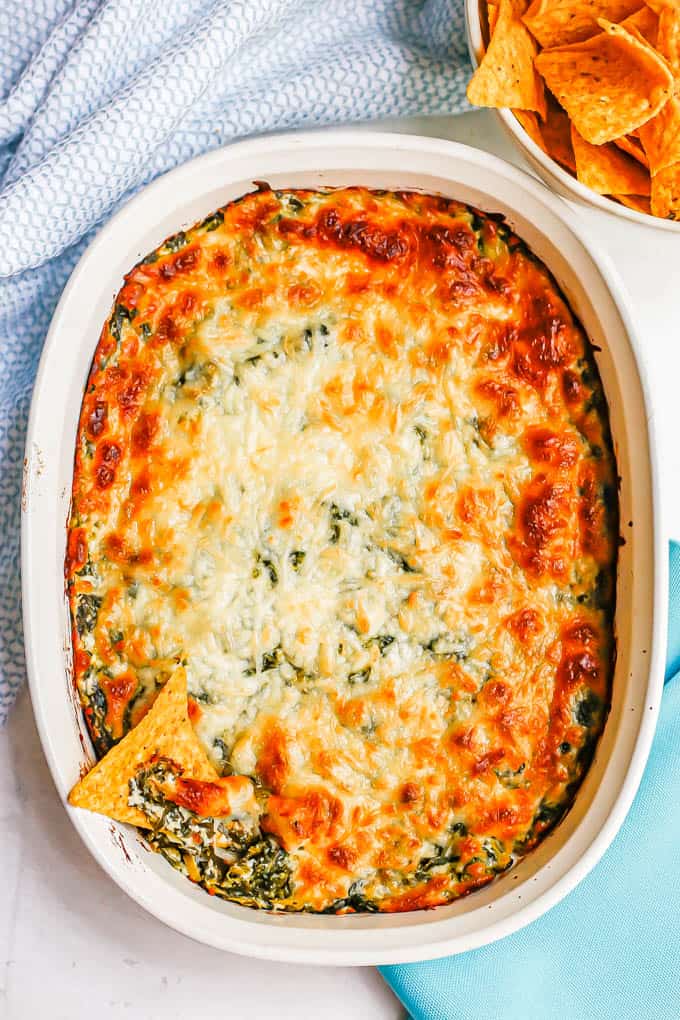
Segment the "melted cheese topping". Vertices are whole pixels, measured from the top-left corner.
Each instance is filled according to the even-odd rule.
[[[290,894],[265,903],[282,909],[414,909],[452,900],[504,870],[562,815],[586,766],[606,714],[613,648],[611,626],[616,526],[615,473],[603,397],[587,341],[547,271],[502,223],[444,198],[347,189],[333,192],[255,192],[171,239],[129,273],[98,346],[81,412],[67,560],[77,683],[96,746],[102,753],[142,717],[177,661],[186,662],[194,727],[219,772],[251,777],[257,788],[259,829],[286,850]]]

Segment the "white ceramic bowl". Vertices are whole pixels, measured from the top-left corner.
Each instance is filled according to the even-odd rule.
[[[674,232],[680,235],[680,222],[660,218],[636,211],[593,191],[581,183],[542,150],[525,131],[509,108],[494,110],[502,126],[533,169],[550,188],[564,197],[604,211],[621,218],[655,229]],[[485,26],[482,16],[482,6],[487,0],[465,0],[467,43],[473,67],[477,67],[486,51]]]
[[[221,149],[177,169],[146,188],[107,224],[82,258],[65,289],[48,333],[33,396],[27,443],[23,508],[23,598],[27,665],[37,726],[59,794],[64,799],[92,754],[72,684],[70,639],[63,570],[76,427],[84,384],[100,330],[126,270],[169,235],[252,188],[253,180],[266,180],[276,187],[308,187],[350,184],[441,193],[502,215],[551,269],[594,343],[608,401],[621,481],[621,518],[625,540],[620,556],[617,612],[618,652],[612,708],[591,769],[567,818],[532,854],[493,884],[451,905],[407,914],[346,916],[276,915],[250,910],[211,897],[178,874],[158,855],[145,851],[135,830],[86,811],[66,807],[74,824],[96,859],[125,891],[164,922],[194,938],[223,949],[271,959],[328,964],[375,964],[426,959],[467,950],[512,933],[554,905],[587,874],[613,839],[634,797],[648,754],[660,700],[665,639],[665,552],[659,521],[650,415],[636,357],[634,331],[618,279],[607,259],[594,251],[569,208],[533,179],[486,153],[445,141],[402,135],[337,132],[266,137]]]

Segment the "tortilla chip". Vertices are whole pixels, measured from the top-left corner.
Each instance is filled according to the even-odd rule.
[[[129,781],[153,756],[167,757],[179,766],[186,777],[214,782],[218,777],[192,727],[188,717],[187,700],[186,671],[179,667],[162,688],[150,710],[133,730],[115,745],[71,791],[68,799],[70,804],[103,814],[118,821],[149,828],[149,821],[142,811],[128,805]]]
[[[678,8],[678,0],[645,0],[646,5],[650,7],[659,17],[664,9],[671,8]]]
[[[640,136],[649,164],[651,174],[654,175],[674,164],[680,162],[680,97],[674,95],[655,116],[640,128]]]
[[[680,162],[662,170],[652,177],[651,196],[651,208],[654,216],[675,220],[680,220]]]
[[[543,151],[547,152],[542,136],[537,115],[533,111],[513,110],[513,114],[528,135]]]
[[[618,195],[609,196],[629,208],[644,214],[651,215],[651,208],[650,199],[644,196],[624,195]]]
[[[543,138],[547,152],[553,159],[574,173],[576,166],[571,137],[570,122],[563,110],[555,103],[549,103],[545,124],[542,127]]]
[[[498,3],[494,2],[489,2],[487,5],[487,18],[489,38],[490,40],[493,36],[498,18]]]
[[[543,117],[545,113],[545,96],[542,81],[534,69],[534,63],[537,47],[521,20],[523,6],[520,0],[499,0],[498,15],[493,35],[480,65],[475,72],[467,88],[467,97],[474,106],[508,107],[537,112]]]
[[[533,0],[522,20],[544,49],[552,48],[586,40],[599,32],[597,18],[604,17],[613,22],[618,22],[636,12],[641,4],[641,0]]]
[[[649,162],[651,173],[655,175],[676,163],[680,162],[680,95],[677,81],[675,93],[656,115],[639,128],[639,135]],[[673,4],[660,8],[658,23],[657,44],[658,52],[665,58],[676,78],[680,77],[680,8]]]
[[[642,36],[652,47],[656,48],[656,44],[659,20],[655,12],[649,7],[645,5],[631,15],[620,22],[620,26],[627,31],[634,30]]]
[[[625,135],[620,138],[614,140],[614,144],[629,155],[631,156],[647,168],[649,168],[649,162],[644,149],[638,139],[632,135],[626,136]]]
[[[581,136],[593,145],[601,145],[631,132],[656,114],[672,93],[673,79],[666,62],[649,45],[617,25],[600,20],[604,32],[586,41],[540,53],[534,63],[550,89],[564,108]]]
[[[570,123],[565,113],[553,102],[548,105],[545,122],[541,125],[535,113],[518,110],[512,111],[516,118],[535,143],[548,155],[554,160],[574,173],[576,168],[570,133]]]
[[[623,194],[646,195],[650,194],[650,181],[648,173],[642,166],[611,144],[599,146],[593,146],[583,139],[572,125],[572,143],[575,155],[577,179],[587,187],[600,194]]]
[[[680,8],[675,6],[668,6],[659,13],[657,37],[655,45],[658,51],[667,61],[675,78],[680,80]]]

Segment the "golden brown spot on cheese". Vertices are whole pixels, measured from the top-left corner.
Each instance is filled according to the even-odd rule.
[[[180,275],[184,275],[193,271],[197,266],[201,260],[201,250],[195,247],[185,249],[177,254],[173,257],[161,263],[158,269],[158,275],[164,281],[169,281]]]
[[[257,764],[257,771],[264,784],[275,793],[281,793],[285,787],[289,772],[289,740],[283,729],[276,724],[273,723],[266,727],[262,741],[262,745]]]
[[[80,527],[76,527],[71,530],[68,536],[67,553],[65,565],[65,573],[67,578],[71,576],[86,564],[88,555],[87,537],[85,529]]]
[[[343,813],[342,801],[323,788],[316,788],[296,797],[271,796],[267,804],[267,813],[262,823],[264,830],[275,834],[286,848],[293,849],[308,841],[312,841],[317,846],[325,846],[331,840],[337,837],[341,830],[340,823]]]
[[[323,296],[322,290],[312,281],[307,281],[294,284],[288,290],[287,294],[289,302],[293,305],[299,306],[303,308],[311,308],[318,304]]]
[[[327,857],[330,863],[346,871],[350,871],[357,860],[357,854],[350,846],[344,845],[333,845],[327,851]]]
[[[518,611],[507,618],[506,625],[522,644],[526,644],[542,632],[544,625],[541,614],[533,608],[528,607]]]
[[[570,533],[570,522],[572,511],[573,491],[568,483],[552,481],[545,475],[540,473],[533,477],[524,490],[519,507],[518,538],[513,538],[511,547],[518,562],[527,570],[538,575],[548,572],[558,576],[563,573],[567,565],[566,552],[562,553],[559,540]],[[557,554],[551,555],[553,545]]]
[[[202,817],[212,817],[219,818],[231,815],[234,811],[235,804],[250,797],[252,789],[250,781],[245,776],[227,776],[213,782],[181,777],[176,779],[175,788],[167,792],[168,799]]]
[[[112,679],[106,678],[102,680],[102,687],[106,696],[107,706],[106,721],[115,740],[123,736],[123,728],[124,714],[138,687],[138,679],[131,673],[127,673]]]
[[[400,797],[403,804],[411,804],[418,801],[422,794],[421,788],[418,783],[412,782],[408,782],[401,788]]]
[[[96,400],[92,409],[89,414],[86,427],[88,435],[94,439],[98,438],[105,429],[108,413],[108,405],[106,401],[102,400]]]
[[[559,433],[549,428],[532,426],[526,432],[524,438],[524,445],[531,460],[539,464],[549,465],[557,470],[573,467],[578,458],[578,446],[574,437],[564,433]]]

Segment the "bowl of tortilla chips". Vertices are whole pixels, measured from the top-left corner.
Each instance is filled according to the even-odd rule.
[[[680,232],[680,0],[466,0],[468,42],[475,71],[466,91],[472,105],[495,108],[503,124],[534,169],[548,185],[562,195],[643,224]]]

